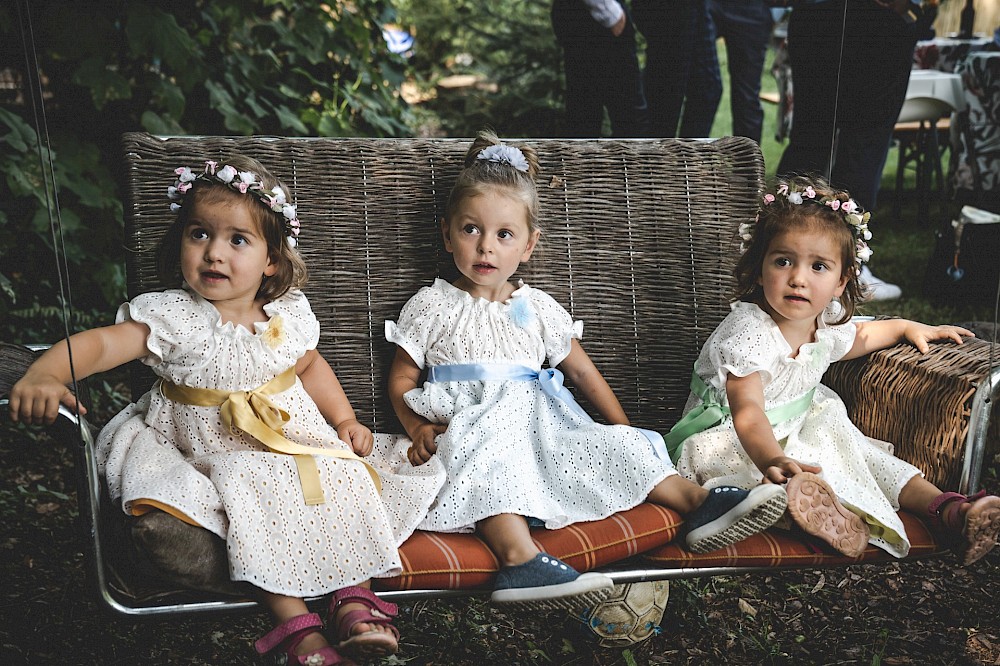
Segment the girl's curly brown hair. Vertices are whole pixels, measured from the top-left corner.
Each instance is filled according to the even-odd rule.
[[[778,181],[778,188],[785,184],[790,192],[800,192],[811,186],[816,194],[815,199],[803,199],[802,203],[792,203],[787,196],[777,195],[771,202],[761,206],[756,222],[752,226],[752,236],[734,271],[737,284],[734,299],[763,305],[764,299],[763,290],[759,283],[762,273],[764,260],[771,243],[775,238],[788,232],[801,231],[819,231],[829,235],[838,245],[841,253],[842,277],[847,277],[847,285],[838,300],[842,307],[841,315],[834,324],[846,323],[853,316],[859,303],[863,302],[867,294],[859,279],[860,264],[857,257],[856,239],[842,212],[835,210],[821,201],[837,200],[847,203],[851,196],[845,191],[832,188],[823,178],[796,176]]]
[[[242,194],[222,184],[197,179],[192,182],[192,187],[184,196],[184,202],[177,214],[177,218],[167,231],[160,243],[157,254],[158,276],[163,284],[169,286],[180,286],[183,281],[180,270],[180,253],[182,236],[199,204],[220,204],[238,206],[245,206],[267,244],[270,259],[278,268],[273,276],[265,276],[255,298],[269,301],[275,300],[293,288],[301,288],[306,284],[308,275],[306,266],[298,252],[286,242],[287,232],[286,221],[281,212],[275,212],[251,195]],[[258,161],[238,154],[219,161],[219,165],[229,165],[240,171],[249,171],[255,173],[267,193],[277,186],[283,190],[287,200],[291,199],[288,188]]]

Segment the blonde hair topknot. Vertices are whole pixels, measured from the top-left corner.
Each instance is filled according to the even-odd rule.
[[[529,229],[533,231],[540,230],[539,219],[539,202],[536,183],[539,167],[537,152],[527,144],[501,141],[495,132],[489,128],[479,132],[465,156],[464,165],[450,193],[445,212],[446,219],[452,217],[457,207],[466,199],[481,195],[488,191],[499,189],[519,200],[525,205]],[[527,172],[521,171],[508,164],[478,158],[481,152],[490,147],[504,144],[519,149],[524,156],[528,166]]]

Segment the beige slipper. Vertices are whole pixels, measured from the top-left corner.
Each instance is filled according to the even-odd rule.
[[[792,476],[786,484],[786,490],[788,497],[788,510],[795,523],[808,533],[821,539],[846,556],[853,558],[859,557],[867,547],[869,536],[867,524],[858,516],[844,507],[838,500],[832,488],[815,473],[801,472]]]

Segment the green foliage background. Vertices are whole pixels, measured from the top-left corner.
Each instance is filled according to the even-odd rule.
[[[486,125],[511,138],[562,135],[562,57],[551,28],[550,0],[329,0],[180,0],[167,4],[144,0],[73,4],[64,0],[15,0],[0,5],[0,339],[12,342],[50,342],[64,335],[55,245],[63,245],[72,293],[71,331],[109,322],[125,294],[122,237],[120,133],[142,129],[155,134],[369,136],[470,136]],[[930,321],[992,319],[992,308],[928,303],[918,296],[934,229],[913,224],[915,204],[904,200],[904,215],[893,220],[885,208],[875,211],[877,242],[873,270],[904,288],[904,300],[870,304],[868,309]],[[775,109],[767,107],[762,147],[770,175],[785,147],[774,139]],[[35,131],[44,124],[32,104],[35,64],[25,58],[36,53],[52,154]],[[416,37],[412,49],[401,56],[390,53],[381,31],[396,25]],[[52,164],[63,236],[54,239],[46,199],[54,193],[40,164]],[[711,136],[729,134],[728,76],[723,75],[724,93]],[[892,149],[884,175],[882,201],[891,202],[895,183],[896,151]],[[932,226],[954,215],[954,205],[942,204],[933,212]],[[768,62],[762,81],[765,92],[776,90]],[[463,86],[444,85],[456,76],[466,77]],[[28,12],[32,40],[26,40]],[[725,73],[725,50],[718,50]]]
[[[145,0],[75,4],[58,0],[17,1],[0,5],[0,70],[13,85],[0,89],[0,335],[9,342],[49,341],[63,334],[57,318],[61,308],[54,245],[64,246],[76,327],[108,322],[124,297],[119,141],[122,132],[144,130],[157,134],[400,136],[409,134],[410,110],[398,94],[407,69],[403,59],[388,52],[380,29],[395,19],[395,9],[385,0],[319,3],[284,0],[180,0],[167,4]],[[58,199],[62,237],[54,237],[47,200]],[[39,108],[31,101],[39,87],[45,94]],[[35,130],[48,126],[49,142]],[[34,55],[42,80],[36,83]]]

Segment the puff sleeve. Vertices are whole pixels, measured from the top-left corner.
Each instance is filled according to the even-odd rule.
[[[582,339],[583,333],[583,322],[579,320],[573,320],[569,312],[548,294],[540,290],[528,287],[524,287],[514,293],[514,297],[518,298],[523,296],[519,293],[522,289],[528,291],[523,297],[528,298],[537,317],[545,353],[551,367],[556,367],[570,354],[572,339]]]
[[[408,354],[421,370],[425,367],[426,360],[425,356],[434,332],[441,326],[440,318],[445,307],[445,300],[440,290],[430,287],[423,287],[404,305],[396,322],[385,321],[385,335],[387,340],[397,345]]]

